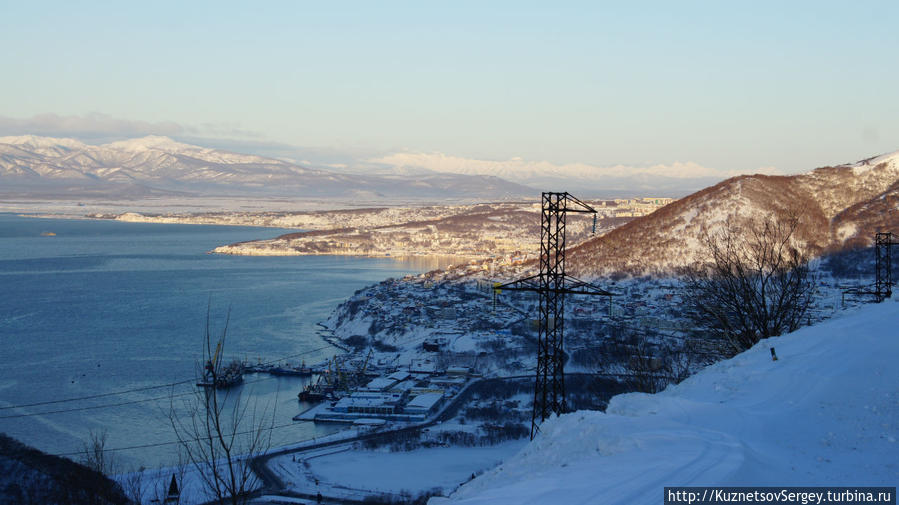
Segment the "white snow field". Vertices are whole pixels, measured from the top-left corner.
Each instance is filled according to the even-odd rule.
[[[581,411],[547,420],[537,438],[505,463],[461,487],[449,498],[432,498],[429,504],[661,504],[664,486],[742,485],[751,486],[897,486],[899,475],[899,302],[888,300],[880,304],[866,306],[840,318],[761,342],[743,354],[712,366],[657,395],[633,393],[614,397],[606,413]],[[773,361],[769,349],[774,345],[779,361]]]
[[[484,469],[492,468],[524,446],[524,441],[510,441],[498,445],[485,447],[459,447],[425,448],[402,452],[390,452],[386,450],[353,450],[348,446],[338,446],[301,454],[298,458],[288,455],[276,457],[270,463],[269,467],[282,478],[291,491],[313,494],[319,492],[330,497],[362,500],[369,496],[380,494],[399,499],[404,491],[414,496],[434,488],[443,488],[449,492]]]

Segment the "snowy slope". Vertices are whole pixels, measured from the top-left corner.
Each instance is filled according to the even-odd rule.
[[[429,503],[500,504],[661,504],[664,486],[733,485],[797,486],[802,485],[895,486],[899,480],[899,328],[894,324],[899,314],[899,302],[887,301],[879,305],[868,306],[842,318],[762,342],[741,355],[715,365],[657,395],[627,394],[613,398],[606,413],[577,412],[547,421],[536,439],[509,461],[460,488],[449,500],[436,498]],[[779,361],[772,361],[768,348],[775,345]]]

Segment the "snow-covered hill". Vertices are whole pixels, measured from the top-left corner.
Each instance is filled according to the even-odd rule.
[[[649,215],[637,219],[601,237],[584,243],[569,254],[569,267],[577,276],[592,277],[619,272],[669,274],[685,266],[695,264],[705,249],[703,238],[706,231],[713,235],[726,224],[733,229],[753,219],[794,214],[800,218],[799,227],[794,236],[797,245],[813,254],[870,244],[876,231],[899,231],[899,151],[856,163],[816,169],[808,173],[792,176],[773,176],[759,175],[735,177],[681,199]]]
[[[899,350],[899,303],[893,300],[859,309],[856,313],[780,337],[767,340],[732,359],[718,363],[656,395],[632,393],[612,398],[606,413],[579,411],[546,421],[537,438],[512,459],[460,488],[449,500],[436,498],[429,503],[516,505],[547,503],[621,505],[662,503],[664,486],[895,486],[899,479]],[[775,347],[779,361],[772,361],[769,348]]]
[[[175,193],[320,197],[336,196],[366,198],[406,196],[419,198],[436,197],[498,198],[531,194],[534,190],[494,177],[440,174],[424,174],[417,176],[375,176],[353,175],[307,168],[281,160],[231,152],[180,143],[166,137],[152,136],[92,146],[72,139],[59,139],[27,135],[15,137],[0,137],[0,178],[3,182],[2,189],[19,196],[31,194],[77,196],[97,193],[109,196],[140,193]]]

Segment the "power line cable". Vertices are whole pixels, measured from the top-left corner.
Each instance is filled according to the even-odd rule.
[[[0,419],[7,419],[27,417],[63,413],[74,412],[98,409],[116,407],[149,402],[182,397],[196,394],[197,391],[186,392],[167,396],[128,401],[112,404],[107,404],[51,411],[17,414],[5,416],[0,416]],[[267,377],[244,383],[245,384],[252,384],[272,379]]]
[[[185,442],[177,441],[170,441],[153,443],[130,446],[113,448],[105,448],[101,450],[104,452],[112,452],[168,446],[181,444]],[[268,432],[298,425],[295,422],[271,426],[273,427],[265,428]],[[64,457],[84,455],[84,451],[73,452],[54,454],[55,456]],[[252,434],[257,432],[257,430],[246,430],[232,434],[235,436],[240,435]],[[514,376],[504,377],[504,379],[530,379],[531,375]],[[203,437],[189,440],[188,442],[196,442],[208,440],[211,437]],[[608,374],[591,374],[594,375],[610,375]]]
[[[195,378],[161,385],[150,386],[88,396],[18,405],[0,407],[0,410],[17,409],[38,406],[86,400],[112,396],[176,386],[193,382]],[[0,419],[8,419],[30,417],[42,415],[63,413],[115,407],[154,401],[193,394],[195,393],[192,391],[171,396],[159,397],[124,402],[51,411],[0,416]],[[320,351],[334,346],[328,345],[259,363],[261,365],[267,365]],[[251,384],[274,378],[268,377],[245,383]]]
[[[162,442],[115,448],[105,448],[101,450],[104,452],[111,452],[158,447],[173,445],[182,444],[182,441],[172,441]],[[263,428],[268,431],[289,427],[296,426],[296,423],[288,423],[286,424],[276,425],[269,428]],[[85,451],[79,451],[75,452],[53,454],[56,456],[63,457],[83,455]],[[233,436],[243,435],[256,433],[258,430],[248,430],[234,433]],[[210,437],[204,437],[200,438],[187,440],[186,442],[197,442],[210,440]]]
[[[156,389],[171,387],[192,382],[194,380],[185,380],[167,384],[143,387],[120,391],[72,398],[39,402],[33,403],[0,407],[0,410],[16,409],[62,403],[87,400],[119,395]],[[0,416],[0,419],[5,418]]]

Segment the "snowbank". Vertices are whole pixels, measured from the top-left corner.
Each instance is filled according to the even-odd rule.
[[[763,342],[735,358],[710,367],[695,376],[657,395],[629,394],[614,397],[606,413],[580,411],[546,421],[538,437],[511,460],[460,488],[450,499],[435,498],[429,503],[500,504],[658,504],[663,500],[663,486],[738,485],[798,486],[803,485],[895,486],[899,479],[899,366],[899,328],[896,324],[899,304],[891,301],[862,308],[853,314]],[[771,361],[770,347],[775,346],[779,361]]]
[[[521,448],[524,441],[509,441],[495,446],[481,447],[454,447],[424,448],[402,452],[392,452],[385,450],[357,450],[347,446],[330,447],[297,455],[284,455],[272,459],[268,466],[286,483],[290,491],[312,494],[319,492],[326,496],[354,500],[363,500],[368,497],[377,495],[399,499],[403,496],[416,496],[423,492],[438,488],[451,490],[485,468],[491,468]]]

